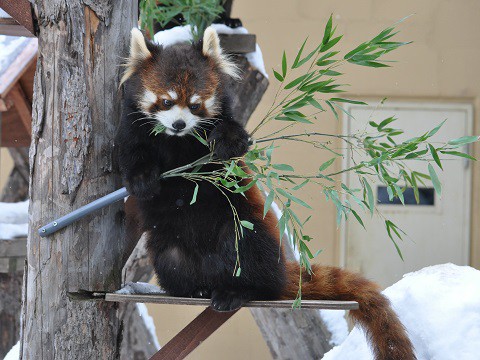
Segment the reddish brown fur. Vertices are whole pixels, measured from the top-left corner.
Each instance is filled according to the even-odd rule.
[[[411,360],[416,359],[413,351],[413,347],[404,328],[396,314],[391,307],[389,300],[382,294],[379,286],[358,274],[336,267],[312,265],[313,273],[310,275],[303,270],[302,275],[302,299],[308,300],[313,299],[355,301],[359,302],[359,310],[350,311],[350,315],[356,323],[360,324],[366,333],[368,340],[372,344],[376,360]],[[299,264],[295,262],[286,262],[288,281],[282,299],[286,300],[295,298],[298,294],[300,269]],[[263,212],[264,196],[258,188],[254,186],[247,191],[246,195],[256,219],[263,219]],[[279,239],[276,216],[270,210],[263,221],[271,234],[276,234],[275,238]],[[284,251],[282,247],[281,256],[284,260]],[[249,169],[244,165],[244,170],[249,173]]]
[[[302,279],[302,299],[353,300],[359,303],[359,310],[350,311],[350,316],[363,328],[372,347],[376,360],[409,360],[416,359],[413,350],[413,346],[409,339],[405,329],[396,314],[391,307],[389,300],[381,294],[379,286],[357,274],[336,267],[312,265],[313,275],[303,274]],[[282,299],[291,299],[297,297],[299,281],[299,265],[295,263],[288,263],[287,268],[289,281]]]

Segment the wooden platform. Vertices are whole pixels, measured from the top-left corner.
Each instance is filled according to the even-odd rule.
[[[193,305],[204,306],[207,308],[176,335],[155,354],[149,360],[180,360],[185,358],[189,354],[238,311],[236,310],[229,312],[219,312],[210,307],[210,299],[188,298],[173,297],[162,294],[125,294],[107,293],[105,296],[105,301],[116,302],[132,302],[181,305]],[[359,308],[359,304],[354,301],[305,300],[301,301],[301,309],[291,310],[294,311],[300,311],[306,309],[323,309],[346,310],[354,310]],[[251,301],[245,304],[244,307],[263,308],[277,308],[292,309],[293,301],[290,300],[286,301]]]
[[[105,301],[116,302],[130,302],[149,303],[164,304],[185,305],[210,306],[210,299],[173,297],[161,294],[125,294],[107,293],[105,296]],[[301,309],[319,309],[342,310],[353,310],[358,309],[359,306],[357,302],[353,301],[340,301],[318,300],[302,300],[301,305]],[[261,308],[292,308],[293,300],[282,300],[280,301],[251,301],[245,304],[244,307]]]

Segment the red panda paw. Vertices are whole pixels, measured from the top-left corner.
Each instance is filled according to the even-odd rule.
[[[243,304],[249,301],[250,299],[245,297],[242,293],[238,291],[221,289],[217,289],[212,292],[212,298],[211,305],[216,311],[223,312],[227,312],[237,310],[241,308]]]
[[[216,126],[212,131],[208,139],[209,143],[212,145],[214,153],[220,160],[228,160],[232,158],[243,156],[248,150],[248,143],[249,135],[241,125],[231,122],[225,122]]]

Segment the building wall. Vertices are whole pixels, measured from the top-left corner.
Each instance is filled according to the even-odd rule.
[[[1,147],[0,152],[0,195],[8,179],[8,177],[10,173],[13,168],[13,161],[7,149]]]
[[[477,109],[480,105],[480,70],[477,64],[480,56],[480,23],[477,18],[480,13],[480,2],[476,0],[406,0],[402,1],[380,0],[345,0],[341,1],[325,0],[236,0],[234,4],[233,17],[240,17],[251,33],[255,33],[263,52],[266,67],[270,75],[271,85],[261,104],[250,121],[249,128],[253,129],[273,101],[277,85],[270,68],[280,68],[282,52],[286,50],[289,59],[293,59],[304,39],[309,36],[309,44],[318,43],[322,38],[324,26],[332,12],[338,26],[337,33],[345,35],[339,47],[344,50],[353,48],[405,16],[414,15],[399,26],[398,40],[415,42],[391,54],[390,58],[398,61],[389,69],[373,69],[347,66],[342,70],[347,73],[342,82],[351,84],[349,95],[381,101],[384,97],[394,100],[454,102],[466,102],[474,105],[474,134],[480,133],[480,122]],[[270,355],[248,310],[244,309],[195,351],[188,359],[269,359]],[[315,261],[325,264],[337,264],[339,255],[339,232],[336,227],[334,208],[316,191],[307,187],[305,197],[314,208],[317,219],[308,223],[307,232],[315,236],[314,249],[324,249]],[[158,306],[149,308],[156,320],[159,335],[162,344],[201,310],[183,307]],[[297,172],[309,169],[308,163],[313,156],[317,165],[330,157],[323,152],[311,153],[296,144],[278,149],[276,157],[294,164]],[[479,183],[480,177],[480,166],[473,164],[472,219],[478,218],[480,207]],[[472,221],[472,265],[480,267],[480,231],[478,222]],[[317,129],[327,133],[340,133],[341,125],[330,114],[319,117]],[[480,157],[479,145],[475,145],[473,151],[476,156]]]

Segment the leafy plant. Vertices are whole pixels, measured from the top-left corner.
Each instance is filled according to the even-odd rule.
[[[164,28],[169,22],[174,22],[178,25],[185,23],[190,25],[192,30],[193,40],[197,41],[202,38],[205,30],[224,10],[222,6],[225,0],[165,0],[160,3],[156,0],[142,0],[140,4],[140,22],[143,29],[153,37],[154,31],[154,23],[157,22]]]
[[[304,225],[312,218],[302,219],[296,214],[295,207],[311,208],[310,204],[298,195],[298,191],[308,184],[316,186],[335,207],[337,224],[352,217],[365,228],[361,213],[383,217],[387,234],[402,259],[402,254],[397,242],[405,234],[399,227],[380,213],[376,207],[371,182],[377,181],[386,186],[390,200],[397,198],[404,204],[403,194],[407,187],[412,187],[417,203],[419,199],[418,183],[425,185],[425,181],[432,181],[436,194],[441,195],[441,184],[437,175],[438,168],[442,170],[442,154],[476,160],[469,155],[458,150],[461,146],[479,140],[475,135],[452,140],[439,146],[430,142],[444,122],[427,132],[406,140],[400,141],[403,130],[393,127],[397,118],[391,117],[378,121],[370,121],[366,131],[350,134],[331,134],[308,131],[308,126],[315,123],[319,114],[329,111],[338,119],[340,111],[350,116],[341,104],[367,105],[363,102],[338,96],[346,87],[337,81],[341,76],[340,68],[348,64],[376,68],[388,67],[391,61],[384,59],[385,55],[409,43],[391,40],[397,33],[394,27],[389,27],[370,40],[365,42],[343,55],[334,49],[343,36],[335,36],[335,28],[331,16],[326,25],[322,41],[307,53],[307,39],[291,62],[283,52],[280,70],[274,70],[274,75],[279,84],[275,99],[269,110],[252,132],[252,136],[260,130],[267,133],[255,139],[248,153],[243,157],[224,162],[217,160],[210,154],[188,165],[164,173],[165,178],[179,176],[197,183],[191,204],[195,202],[198,188],[204,180],[213,185],[226,196],[229,192],[243,194],[254,185],[265,191],[264,217],[275,201],[283,211],[278,223],[279,237],[288,232],[293,247],[300,253],[301,269],[311,272],[310,260],[316,256],[309,247],[312,237],[304,232]],[[316,165],[316,170],[307,174],[298,174],[291,164],[273,162],[272,155],[278,147],[292,141],[301,142],[314,148],[324,150],[333,156],[327,161]],[[364,160],[358,161],[352,156],[353,166],[339,171],[331,170],[336,160],[345,157],[332,146],[331,139],[342,142],[354,154],[360,154]],[[242,239],[244,231],[252,230],[254,225],[239,218],[235,208],[231,205],[237,244]],[[352,189],[340,180],[338,175],[347,172],[359,178],[361,187]],[[202,165],[214,162],[222,165],[221,169],[211,172],[201,172]],[[409,170],[412,161],[425,163],[425,173]],[[237,263],[233,273],[238,277],[241,272],[241,265],[237,253]],[[205,134],[195,133],[196,138],[207,146]],[[279,130],[271,131],[269,123],[283,124]],[[301,277],[299,290],[295,305],[299,305],[301,297]],[[303,131],[294,131],[300,126],[304,127]],[[292,76],[295,72],[301,75]]]

